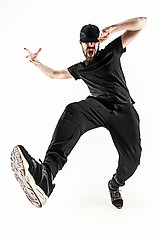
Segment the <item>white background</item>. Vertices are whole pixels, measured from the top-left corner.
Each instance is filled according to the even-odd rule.
[[[1,169],[1,205],[1,235],[5,239],[53,239],[57,240],[68,239],[73,240],[121,239],[125,240],[158,239],[159,233],[159,170],[160,166],[159,159],[159,139],[160,129],[159,124],[160,120],[159,107],[159,24],[160,20],[159,15],[160,4],[159,0],[110,1],[102,0],[97,1],[85,0],[78,1],[70,0],[49,1],[33,0],[0,0],[0,74],[1,86],[0,90],[1,116]],[[120,210],[113,207],[110,202],[110,197],[107,187],[107,183],[114,173],[117,166],[118,155],[108,132],[102,128],[91,131],[83,135],[68,158],[68,162],[56,178],[56,188],[46,204],[41,210],[32,206],[23,193],[10,168],[10,154],[13,147],[18,144],[23,144],[33,157],[43,160],[57,122],[63,110],[68,103],[84,99],[89,95],[89,91],[83,82],[72,79],[64,80],[51,80],[44,75],[26,59],[25,47],[36,53],[40,46],[42,50],[39,56],[40,61],[54,69],[64,69],[84,59],[79,42],[79,33],[82,26],[89,23],[97,25],[100,29],[127,19],[145,15],[148,19],[147,26],[137,38],[127,48],[127,52],[121,57],[122,65],[130,92],[136,102],[135,106],[140,115],[142,144],[143,151],[140,165],[133,177],[128,180],[122,190],[122,195],[124,199],[124,207]],[[102,48],[122,32],[118,32],[101,45]]]

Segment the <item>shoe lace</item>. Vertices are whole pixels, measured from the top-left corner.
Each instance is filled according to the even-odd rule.
[[[39,164],[42,164],[42,160],[41,159],[37,160],[41,163]]]

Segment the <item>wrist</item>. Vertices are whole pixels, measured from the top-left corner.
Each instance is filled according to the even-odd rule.
[[[38,67],[39,65],[39,67],[43,64],[41,63],[37,60],[36,61],[32,61],[33,64]]]

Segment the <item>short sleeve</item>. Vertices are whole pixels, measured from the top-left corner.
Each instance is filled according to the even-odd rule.
[[[119,37],[118,37],[107,45],[106,47],[106,51],[107,49],[114,50],[115,50],[118,55],[121,56],[125,51],[126,53],[126,48],[123,48],[122,43],[122,39],[120,35]]]
[[[70,73],[75,79],[75,80],[80,79],[80,77],[78,71],[78,64],[75,64],[71,66],[68,68],[68,70]]]

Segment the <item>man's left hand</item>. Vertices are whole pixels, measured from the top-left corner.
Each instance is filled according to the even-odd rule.
[[[109,26],[110,27],[107,27],[103,29],[102,30],[99,38],[98,38],[101,43],[103,42],[110,37],[110,36],[113,32],[113,27]]]

